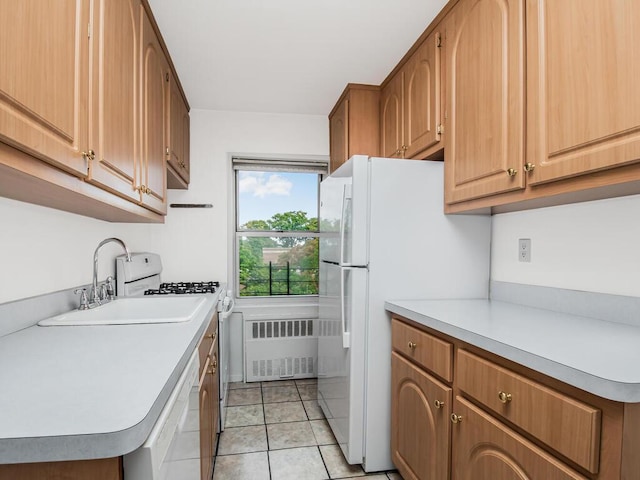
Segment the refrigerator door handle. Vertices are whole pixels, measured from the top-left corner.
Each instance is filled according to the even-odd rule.
[[[345,310],[346,305],[345,298],[345,285],[346,281],[345,277],[348,269],[344,268],[341,268],[340,289],[340,309],[342,333],[342,341],[343,349],[347,349],[350,348],[350,333],[347,329],[347,318]]]
[[[345,221],[348,219],[347,214],[349,206],[352,196],[351,184],[345,184],[343,191],[343,196],[341,216],[340,223],[340,256],[339,260],[341,265],[345,265],[345,250],[346,228]]]

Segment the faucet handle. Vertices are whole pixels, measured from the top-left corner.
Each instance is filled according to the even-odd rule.
[[[114,300],[115,298],[114,288],[113,281],[114,280],[112,276],[108,276],[105,283],[106,287],[106,293],[109,300]]]
[[[104,283],[100,286],[99,293],[99,298],[100,302],[107,301],[108,301],[108,296],[107,287],[105,283]]]
[[[80,303],[78,307],[78,310],[84,310],[89,309],[88,299],[87,296],[86,289],[84,288],[79,288],[75,290],[74,289],[74,294],[80,294]]]

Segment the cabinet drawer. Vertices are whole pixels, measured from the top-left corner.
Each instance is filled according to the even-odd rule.
[[[456,359],[457,367],[456,375],[460,389],[492,410],[528,432],[571,460],[593,473],[598,473],[599,463],[601,412],[597,409],[528,379],[463,350],[458,350]]]
[[[452,363],[453,347],[451,343],[439,339],[427,333],[410,326],[393,317],[392,322],[392,348],[410,358],[421,366],[431,371],[448,382],[452,382]]]
[[[457,397],[453,406],[454,413],[461,418],[452,428],[453,448],[452,480],[472,479],[477,480],[516,479],[553,480],[585,480],[587,479],[522,437],[503,424],[462,398]]]

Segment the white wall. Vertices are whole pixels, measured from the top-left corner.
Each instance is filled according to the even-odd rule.
[[[491,276],[493,280],[640,297],[640,195],[496,215],[493,219]],[[532,238],[532,256],[531,263],[518,262],[518,238]]]
[[[163,279],[168,281],[213,279],[227,281],[227,229],[229,152],[276,154],[329,155],[327,116],[257,114],[193,110],[191,114],[191,184],[188,191],[169,191],[169,203],[213,203],[213,209],[169,209],[165,224],[158,225],[136,224],[115,224],[11,200],[0,197],[0,303],[90,283],[91,279],[93,250],[102,239],[112,236],[122,238],[132,251],[154,251],[162,256],[164,268]],[[101,279],[112,272],[112,258],[120,253],[118,245],[104,246],[99,270]]]

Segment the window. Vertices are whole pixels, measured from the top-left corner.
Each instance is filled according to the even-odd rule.
[[[234,158],[236,205],[236,260],[237,290],[240,297],[259,297],[313,295],[318,295],[318,269],[319,247],[318,234],[319,186],[327,163],[320,164],[309,162],[262,161]]]

